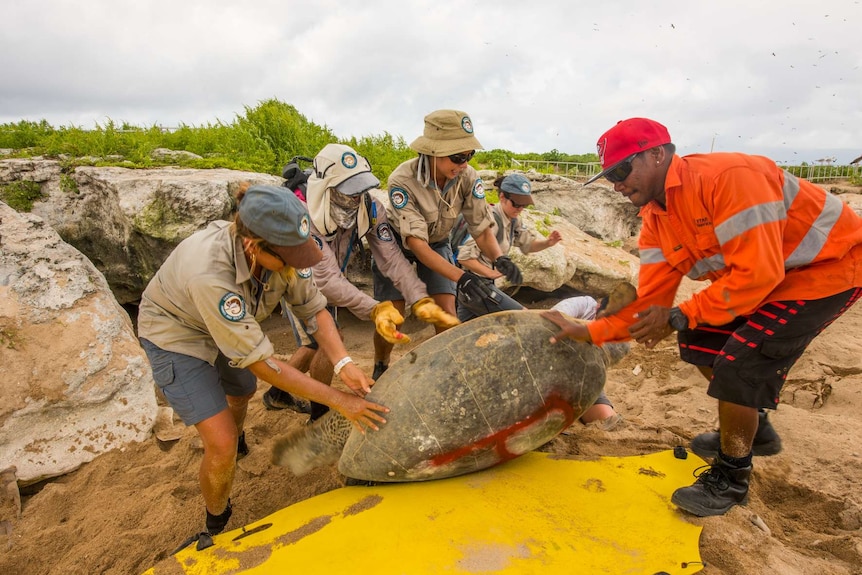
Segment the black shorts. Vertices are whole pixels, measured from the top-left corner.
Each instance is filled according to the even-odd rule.
[[[713,373],[707,394],[720,400],[749,407],[775,409],[779,401],[779,394],[789,371],[813,339],[855,303],[862,293],[862,288],[854,288],[829,297],[813,300],[778,301],[766,303],[749,316],[739,318],[723,326],[700,325],[690,330],[679,332],[678,337],[681,360],[695,365],[712,367]]]

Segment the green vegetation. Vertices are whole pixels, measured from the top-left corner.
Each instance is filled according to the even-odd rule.
[[[0,327],[0,347],[4,347],[15,351],[21,343],[21,338],[16,328],[8,326]]]
[[[193,168],[225,168],[280,175],[283,167],[295,155],[313,157],[326,143],[339,142],[349,145],[368,158],[377,177],[384,182],[397,165],[415,155],[402,137],[387,133],[340,140],[328,127],[310,121],[292,106],[276,99],[259,102],[256,107],[248,107],[230,123],[218,122],[201,126],[182,125],[168,129],[157,126],[139,127],[110,120],[94,129],[85,129],[75,126],[53,127],[45,121],[0,124],[0,148],[13,150],[7,157],[30,157],[38,155],[62,159],[65,173],[80,165],[121,166],[132,168],[147,168],[170,164]],[[584,176],[595,173],[597,154],[567,154],[555,149],[544,153],[516,153],[501,149],[479,150],[471,162],[474,167],[504,171],[512,168],[573,176]],[[792,173],[810,180],[849,179],[854,184],[862,184],[862,169],[844,166],[803,166],[787,167]],[[152,152],[158,148],[190,152],[202,158],[153,159]],[[75,193],[73,182],[67,181],[61,185],[66,192]]]
[[[21,212],[31,212],[34,201],[42,198],[41,185],[36,182],[20,180],[6,184],[0,184],[0,199],[16,211]]]

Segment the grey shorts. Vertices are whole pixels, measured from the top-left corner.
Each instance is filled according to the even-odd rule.
[[[417,275],[424,284],[429,295],[444,294],[456,295],[456,283],[436,273],[416,259],[415,255],[402,247],[402,252],[407,259],[416,266]],[[372,260],[372,270],[374,298],[378,301],[397,301],[405,299],[390,279],[386,278]],[[435,252],[454,265],[454,258],[448,240],[429,245]],[[401,238],[396,234],[396,240],[401,247]]]
[[[319,345],[315,338],[306,331],[306,326],[305,322],[296,317],[288,307],[285,307],[282,313],[283,317],[287,318],[291,326],[297,347],[307,347],[315,350],[319,349]],[[333,306],[327,306],[326,309],[330,314],[335,322],[336,327],[338,328],[337,317],[337,307]]]
[[[186,425],[194,425],[219,413],[228,408],[226,396],[245,396],[253,394],[256,390],[256,376],[247,369],[231,368],[226,357],[219,352],[215,365],[191,356],[164,350],[144,338],[140,338],[141,344],[147,355],[152,368],[154,381],[162,391],[169,404]]]

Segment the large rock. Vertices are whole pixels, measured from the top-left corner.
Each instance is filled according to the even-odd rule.
[[[83,252],[105,276],[119,303],[136,302],[151,277],[178,243],[213,220],[229,218],[234,207],[233,194],[240,183],[281,185],[282,178],[265,174],[222,169],[204,170],[169,167],[143,170],[118,167],[78,167],[66,173],[57,161],[34,158],[0,160],[0,182],[31,181],[41,184],[44,199],[34,203],[32,212],[46,220],[64,240]]]
[[[0,470],[15,464],[20,481],[27,483],[66,473],[105,452],[148,437],[157,412],[156,399],[148,362],[135,337],[129,317],[113,297],[103,275],[81,253],[61,240],[45,221],[31,214],[20,214],[0,202],[0,404]]]

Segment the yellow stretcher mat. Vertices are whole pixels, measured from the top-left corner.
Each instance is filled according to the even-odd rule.
[[[214,546],[197,552],[194,544],[159,563],[144,575],[183,573],[204,575],[301,573],[350,574],[480,574],[487,573],[532,574],[690,574],[702,570],[698,544],[701,527],[689,523],[669,500],[675,489],[692,483],[692,471],[705,462],[691,453],[685,460],[675,458],[671,450],[644,456],[583,460],[563,459],[535,451],[500,466],[464,476],[428,482],[340,488],[290,506],[246,527],[215,536]]]

